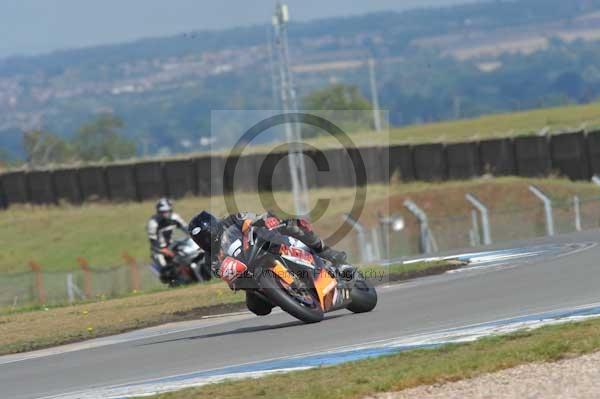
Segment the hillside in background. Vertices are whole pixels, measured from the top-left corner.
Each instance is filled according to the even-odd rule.
[[[381,107],[390,111],[390,122],[395,126],[476,116],[489,113],[592,101],[600,96],[600,44],[594,41],[600,37],[600,0],[524,0],[513,2],[491,2],[436,9],[383,13],[294,24],[290,25],[290,44],[298,91],[303,96],[334,81],[358,85],[366,95],[368,80],[364,60],[370,56],[376,58]],[[112,112],[124,120],[126,133],[139,143],[138,153],[202,151],[200,138],[210,134],[210,111],[218,109],[274,109],[266,25],[215,32],[195,32],[173,37],[141,40],[133,43],[59,52],[41,56],[0,59],[0,150],[4,157],[22,158],[22,132],[41,127],[68,138],[84,123],[100,112]]]

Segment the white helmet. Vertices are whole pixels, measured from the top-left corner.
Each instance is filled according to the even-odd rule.
[[[169,199],[165,198],[161,198],[156,204],[156,209],[157,213],[168,213],[173,211],[173,205],[172,203]]]

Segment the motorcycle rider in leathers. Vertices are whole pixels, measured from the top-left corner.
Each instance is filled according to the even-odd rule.
[[[173,231],[176,229],[183,231],[187,234],[187,224],[181,216],[174,212],[173,204],[169,199],[161,198],[156,204],[156,212],[149,220],[147,224],[147,232],[150,243],[151,251],[151,257],[154,263],[160,267],[159,274],[161,282],[169,284],[174,267],[173,260],[175,255],[169,246],[171,244]]]
[[[223,251],[227,248],[221,248],[221,239],[224,232],[232,228],[242,230],[245,223],[249,222],[253,225],[277,230],[281,234],[292,237],[299,240],[312,249],[322,258],[328,261],[342,273],[352,273],[353,269],[351,265],[346,265],[346,253],[327,247],[313,230],[311,225],[306,219],[291,219],[281,220],[269,213],[258,216],[251,213],[240,213],[228,216],[219,220],[207,211],[202,211],[191,220],[188,227],[189,236],[209,255],[211,268],[214,274],[217,274],[223,257]],[[246,302],[248,309],[258,315],[265,315],[271,312],[271,308],[250,291],[246,291]]]
[[[287,219],[281,220],[269,213],[258,216],[252,213],[240,213],[228,216],[220,221],[208,212],[203,211],[190,221],[188,231],[193,240],[205,251],[210,255],[212,269],[219,264],[220,239],[224,231],[234,225],[241,230],[245,221],[250,220],[253,225],[265,226],[276,229],[280,233],[298,239],[317,253],[320,257],[329,261],[335,265],[342,265],[347,261],[345,252],[335,250],[325,245],[312,228],[311,224],[306,219]]]

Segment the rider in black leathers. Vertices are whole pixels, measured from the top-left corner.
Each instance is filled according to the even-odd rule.
[[[268,213],[260,216],[249,213],[240,213],[229,216],[219,221],[210,213],[203,211],[192,219],[188,228],[189,233],[193,240],[205,251],[210,255],[210,265],[214,274],[218,275],[220,264],[224,256],[222,251],[228,248],[221,248],[221,240],[225,232],[229,232],[233,229],[238,229],[242,232],[245,223],[268,228],[299,240],[312,249],[322,258],[328,260],[343,275],[349,270],[353,270],[351,266],[346,264],[346,254],[332,249],[326,246],[313,230],[309,222],[303,219],[293,219],[281,220]],[[245,291],[247,308],[256,315],[263,316],[269,314],[272,309],[272,305],[251,291]]]
[[[329,261],[334,265],[343,265],[346,261],[346,254],[326,246],[313,230],[311,224],[304,219],[291,219],[281,220],[269,213],[258,216],[251,213],[240,213],[228,216],[220,221],[206,211],[202,211],[191,220],[188,227],[189,234],[200,247],[210,255],[212,269],[216,272],[220,261],[219,257],[221,237],[224,231],[234,226],[242,230],[244,222],[249,220],[254,225],[265,226],[271,229],[275,229],[282,234],[296,238],[315,251],[320,257]]]

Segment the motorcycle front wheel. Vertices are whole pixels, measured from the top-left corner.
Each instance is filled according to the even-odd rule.
[[[348,310],[355,313],[362,313],[369,312],[374,309],[377,303],[378,299],[377,293],[373,285],[363,277],[361,273],[358,273],[356,277],[350,294],[351,302],[347,307]]]
[[[268,298],[275,306],[279,306],[284,311],[298,319],[306,323],[312,323],[319,322],[323,319],[324,315],[319,303],[314,297],[308,293],[299,291],[288,285],[284,282],[274,273],[268,270],[258,276],[258,282],[264,296]]]

